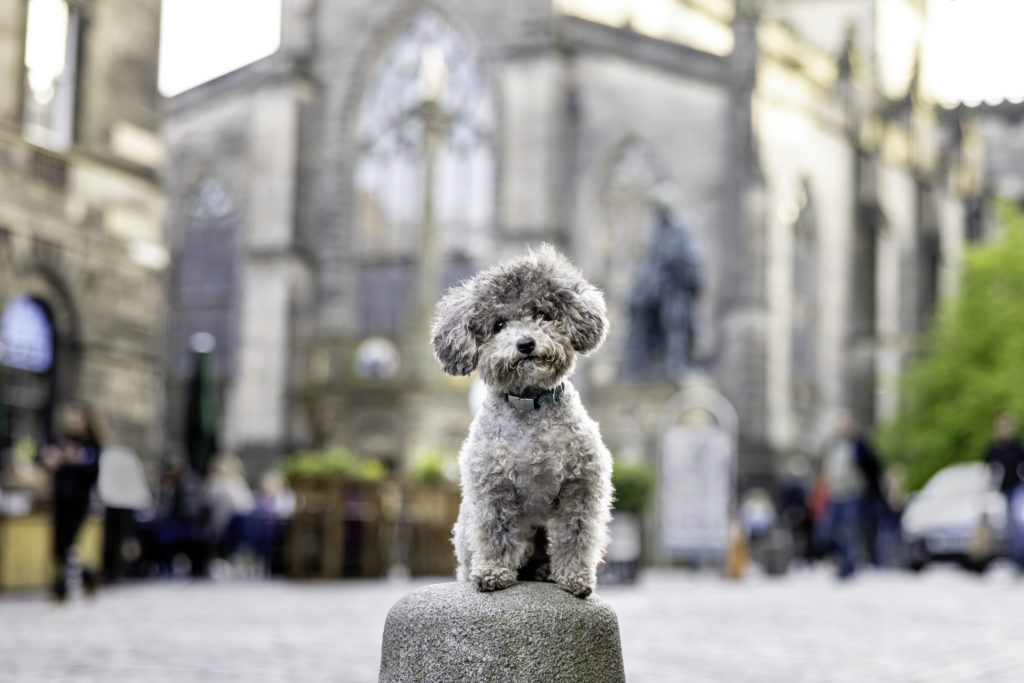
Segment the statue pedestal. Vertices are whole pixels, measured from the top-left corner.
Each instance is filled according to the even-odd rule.
[[[613,683],[625,681],[617,617],[611,608],[594,595],[580,600],[550,583],[527,582],[493,593],[479,593],[471,582],[434,584],[412,592],[401,599],[390,609],[384,631],[380,677],[382,683],[417,681],[549,681],[590,683],[594,681]]]

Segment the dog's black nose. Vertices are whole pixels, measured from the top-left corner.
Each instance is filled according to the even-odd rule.
[[[525,355],[529,355],[535,348],[535,341],[532,337],[524,336],[518,339],[516,344],[518,351]]]

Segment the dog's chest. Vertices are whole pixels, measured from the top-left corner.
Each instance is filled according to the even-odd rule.
[[[529,508],[547,508],[557,496],[564,481],[576,468],[573,456],[574,451],[566,441],[566,428],[562,411],[552,411],[550,415],[540,411],[523,419],[503,421],[500,429],[496,430],[494,447],[500,461],[498,465],[506,478],[513,483],[522,506]]]

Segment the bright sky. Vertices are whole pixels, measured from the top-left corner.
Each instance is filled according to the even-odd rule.
[[[950,104],[961,101],[971,104],[1005,99],[1024,100],[1024,77],[1019,73],[1024,65],[1024,40],[1020,37],[1024,23],[1024,0],[929,0],[929,44],[926,49],[924,81],[928,91]],[[281,0],[164,0],[161,45],[160,91],[168,97],[275,52],[280,43],[281,21]]]
[[[1021,71],[1024,66],[1024,41],[1021,33],[1024,28],[1024,0],[931,0],[929,9],[933,43],[926,50],[925,61],[928,71],[922,76],[928,90],[949,104],[960,101],[973,105],[983,101],[994,103],[1004,99],[1024,102],[1024,78]]]
[[[159,89],[164,96],[171,96],[275,52],[280,44],[281,22],[281,0],[163,0],[160,52]]]

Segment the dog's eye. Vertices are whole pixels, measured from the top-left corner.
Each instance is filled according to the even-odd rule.
[[[534,320],[539,322],[544,321],[550,321],[551,317],[547,313],[543,311],[537,311],[533,317]]]
[[[497,334],[505,328],[507,324],[507,322],[503,320],[498,320],[500,321],[495,322],[493,326],[493,333]]]

